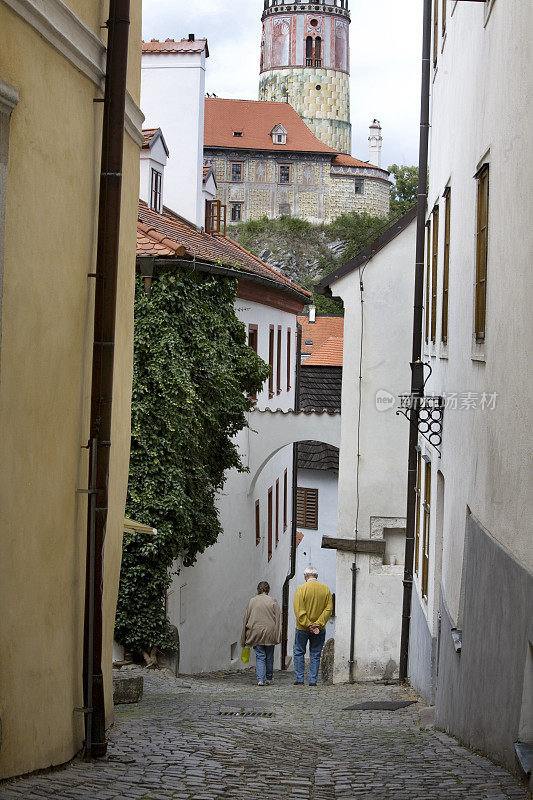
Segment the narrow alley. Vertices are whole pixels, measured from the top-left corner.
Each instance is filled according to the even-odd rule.
[[[209,800],[224,798],[235,800],[383,800],[423,800],[528,798],[525,787],[502,768],[460,746],[456,740],[430,728],[419,701],[395,711],[353,711],[347,707],[371,701],[417,701],[414,693],[404,687],[373,684],[323,686],[313,689],[293,685],[293,672],[275,673],[274,686],[257,687],[250,672],[175,679],[167,672],[144,672],[144,698],[140,704],[116,706],[116,722],[111,731],[108,754],[105,760],[88,764],[76,759],[64,768],[6,782],[0,786],[0,800],[58,798],[69,800]]]

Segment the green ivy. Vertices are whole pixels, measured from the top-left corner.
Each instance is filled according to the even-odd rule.
[[[132,402],[132,431],[129,482],[126,512],[129,517],[157,528],[157,535],[125,534],[115,632],[117,641],[137,651],[174,647],[163,605],[164,593],[170,584],[173,561],[180,556],[186,566],[194,564],[197,555],[216,542],[222,531],[215,502],[217,491],[222,488],[226,471],[233,468],[244,471],[233,437],[247,425],[245,413],[253,407],[247,397],[260,390],[269,373],[269,367],[247,346],[245,327],[234,314],[237,280],[178,270],[173,274],[162,274],[153,285],[151,299],[147,299],[141,279],[137,279],[135,300],[134,367]]]

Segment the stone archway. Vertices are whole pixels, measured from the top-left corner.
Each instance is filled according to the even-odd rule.
[[[268,410],[260,411],[256,409],[250,414],[249,421],[250,427],[249,456],[248,465],[251,477],[248,494],[252,495],[259,477],[265,467],[275,454],[285,447],[298,442],[311,440],[323,442],[338,448],[340,444],[341,415],[337,412],[272,411]]]

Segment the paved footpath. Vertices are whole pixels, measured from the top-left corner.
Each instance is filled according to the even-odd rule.
[[[294,687],[292,673],[276,673],[273,686],[256,687],[251,673],[205,676],[177,681],[162,673],[144,671],[145,691],[142,703],[118,707],[106,760],[93,763],[74,760],[67,767],[0,784],[0,800],[59,798],[67,800],[296,800],[388,800],[426,800],[528,798],[526,788],[502,768],[458,745],[454,739],[421,725],[419,703],[394,712],[345,710],[347,706],[369,700],[400,700],[417,699],[408,688],[370,684],[309,687]],[[242,715],[242,709],[254,709],[255,716]]]

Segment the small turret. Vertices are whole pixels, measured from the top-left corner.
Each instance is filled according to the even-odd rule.
[[[368,140],[369,144],[369,162],[374,165],[381,167],[381,160],[382,138],[381,133],[382,129],[380,123],[377,119],[374,119],[369,129],[369,136]]]

